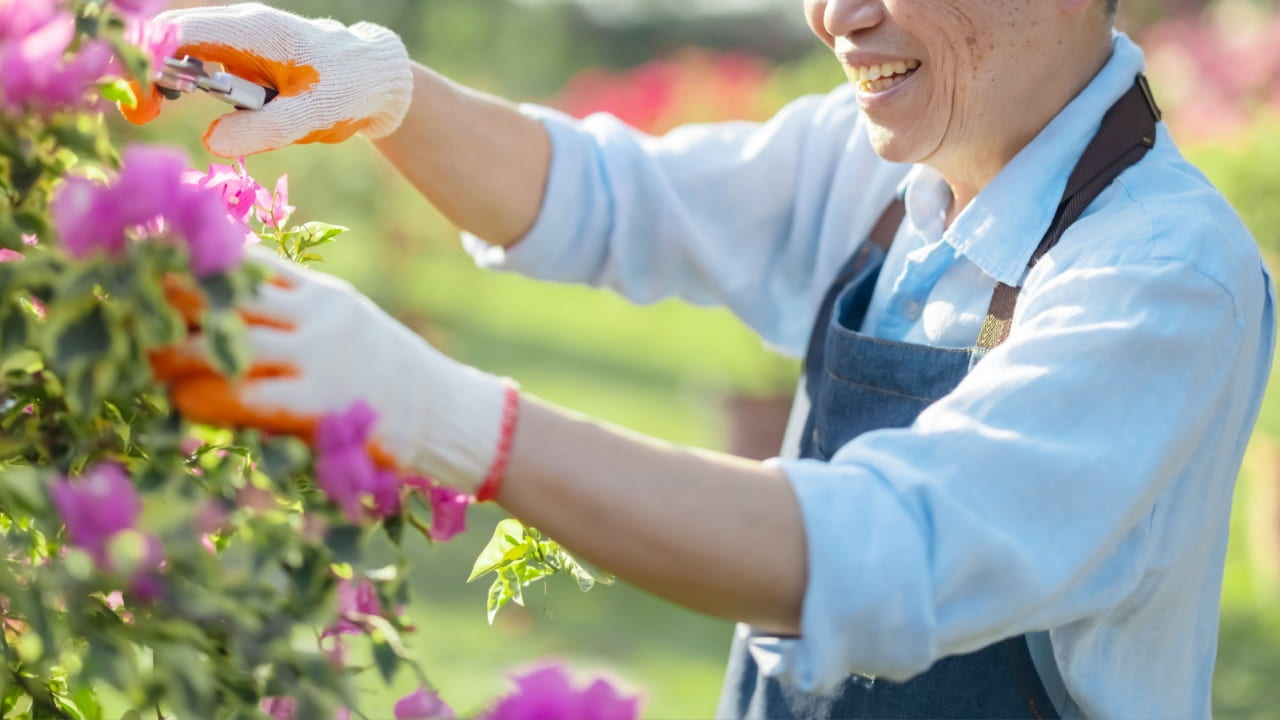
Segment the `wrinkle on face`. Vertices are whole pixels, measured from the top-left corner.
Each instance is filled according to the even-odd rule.
[[[809,25],[829,48],[834,43],[823,22],[828,4],[843,3],[836,13],[851,13],[864,3],[879,2],[882,20],[873,26],[854,29],[845,37],[859,51],[921,60],[921,68],[903,84],[902,91],[886,101],[863,103],[876,151],[891,161],[929,164],[940,171],[959,196],[976,194],[1102,66],[1093,62],[1111,47],[1109,26],[1088,14],[1090,2],[1071,4],[1044,0],[804,0]]]

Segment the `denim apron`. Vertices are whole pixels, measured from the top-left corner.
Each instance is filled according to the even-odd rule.
[[[976,348],[941,348],[874,338],[860,332],[893,232],[883,232],[885,226],[895,229],[903,214],[898,200],[885,214],[870,238],[841,270],[820,307],[806,357],[804,384],[811,405],[800,441],[800,457],[826,461],[854,437],[876,429],[909,427],[926,407],[953,391],[982,356],[1007,338],[1019,288],[997,284]],[[780,680],[764,676],[748,649],[748,639],[740,634],[734,639],[717,717],[753,720],[802,720],[893,718],[1058,718],[1057,712],[1034,665],[1026,635],[1011,636],[972,653],[941,659],[923,673],[903,683],[857,674],[846,677],[832,692],[806,693]],[[1141,75],[1131,90],[1107,113],[1097,134],[1071,175],[1055,220],[1028,264],[1034,266],[1106,186],[1153,147],[1159,112]]]

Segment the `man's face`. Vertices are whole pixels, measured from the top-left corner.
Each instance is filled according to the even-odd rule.
[[[1038,86],[1063,55],[1055,15],[1061,8],[1048,0],[804,0],[809,26],[837,56],[856,89],[859,103],[872,125],[871,138],[878,153],[895,162],[928,162],[976,152],[997,151],[1006,128],[1017,128],[1017,115]]]

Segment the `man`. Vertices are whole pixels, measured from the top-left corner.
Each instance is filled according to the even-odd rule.
[[[607,285],[640,303],[671,295],[730,307],[772,344],[807,359],[785,457],[763,463],[671,446],[605,426],[518,394],[513,385],[447,359],[341,282],[272,260],[280,283],[265,286],[253,309],[277,322],[252,330],[255,358],[278,372],[234,385],[210,375],[181,381],[173,391],[187,413],[210,421],[305,432],[319,416],[363,398],[379,413],[375,442],[388,462],[495,500],[594,563],[672,602],[741,623],[719,712],[724,717],[1207,717],[1231,490],[1269,371],[1274,319],[1270,281],[1250,236],[1221,196],[1178,153],[1143,83],[1141,50],[1110,27],[1114,6],[1100,0],[805,0],[810,26],[844,66],[851,82],[824,97],[798,99],[765,125],[737,123],[680,129],[660,139],[641,135],[604,115],[578,122],[541,107],[516,107],[458,86],[410,60],[387,29],[307,20],[255,4],[177,12],[164,19],[181,24],[188,51],[281,91],[261,113],[236,112],[212,126],[205,143],[226,157],[365,132],[418,189],[466,232],[465,243],[481,263],[549,279]]]

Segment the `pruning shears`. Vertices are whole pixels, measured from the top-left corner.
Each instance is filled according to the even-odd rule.
[[[167,58],[155,81],[165,97],[171,100],[180,98],[183,94],[201,90],[239,109],[259,110],[278,95],[278,90],[262,86],[224,71],[209,72],[201,60],[188,56],[181,58]]]

